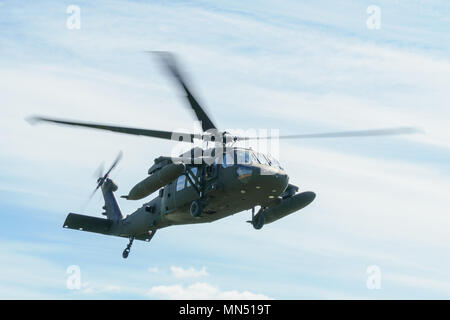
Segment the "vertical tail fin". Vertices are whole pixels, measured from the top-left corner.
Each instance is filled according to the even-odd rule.
[[[106,215],[109,220],[119,221],[123,219],[123,215],[116,198],[113,192],[117,191],[117,186],[111,179],[107,178],[101,186],[105,204],[103,208],[105,211],[102,215]]]

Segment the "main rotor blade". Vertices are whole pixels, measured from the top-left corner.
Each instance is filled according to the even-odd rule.
[[[136,128],[107,125],[94,123],[80,122],[68,120],[48,118],[44,117],[37,116],[28,119],[31,123],[40,122],[47,122],[65,125],[85,127],[94,129],[105,130],[127,134],[135,135],[146,136],[170,140],[189,142],[193,142],[193,139],[202,139],[202,136],[198,134],[193,134],[156,130],[152,130]]]
[[[173,54],[169,52],[155,51],[146,51],[149,53],[156,54],[160,59],[162,63],[169,73],[171,75],[175,78],[178,83],[183,89],[185,93],[189,103],[197,118],[201,122],[203,131],[205,132],[211,129],[217,129],[217,128],[212,121],[205,111],[198,102],[193,95],[187,85],[185,80],[181,74],[179,69],[177,66],[176,60]]]
[[[235,137],[235,141],[252,140],[279,139],[296,139],[319,138],[330,138],[353,137],[362,137],[377,136],[392,135],[413,134],[423,132],[417,128],[413,127],[395,127],[397,128],[374,129],[370,130],[352,131],[334,132],[322,133],[308,134],[286,135],[279,136],[257,137]]]

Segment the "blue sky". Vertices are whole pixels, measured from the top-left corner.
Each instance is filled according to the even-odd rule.
[[[446,1],[320,1],[309,2],[231,1],[104,1],[26,2],[0,1],[0,96],[2,115],[0,122],[0,203],[3,227],[0,236],[0,298],[68,299],[273,298],[277,299],[384,298],[450,298],[449,218],[448,214],[449,182],[450,50],[450,4]],[[23,118],[35,114],[158,129],[192,129],[192,118],[173,83],[143,50],[164,50],[177,52],[201,101],[206,105],[220,129],[279,129],[281,134],[345,130],[411,125],[423,128],[427,134],[399,137],[281,142],[279,158],[289,173],[291,182],[318,195],[310,206],[256,232],[246,222],[251,212],[243,212],[212,224],[166,228],[159,231],[150,244],[136,242],[127,261],[120,257],[127,240],[61,229],[68,211],[100,216],[102,201],[99,193],[82,212],[83,203],[95,185],[92,174],[102,161],[111,161],[120,149],[125,156],[113,176],[122,194],[143,178],[156,157],[170,153],[173,146],[162,140],[51,126],[30,126]],[[78,5],[81,10],[81,29],[69,30],[66,26],[68,5]],[[68,290],[66,269],[72,265],[80,266],[82,287],[78,290]],[[381,9],[381,29],[369,30],[366,24],[370,4]],[[368,266],[379,266],[381,289],[367,289]],[[129,213],[142,203],[121,201],[122,210]]]

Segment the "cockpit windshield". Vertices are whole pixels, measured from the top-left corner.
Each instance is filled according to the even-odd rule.
[[[270,164],[264,155],[259,153],[254,153],[260,164],[269,165],[270,165]]]
[[[236,158],[237,164],[249,164],[253,163],[267,165],[283,169],[280,164],[275,158],[268,154],[264,154],[256,152],[249,150],[236,150]]]
[[[282,169],[281,165],[278,160],[273,157],[269,154],[265,155],[265,156],[268,160],[269,161],[271,166],[274,166],[279,168]]]

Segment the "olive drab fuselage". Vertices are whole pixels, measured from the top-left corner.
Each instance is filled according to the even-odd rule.
[[[217,156],[211,165],[201,164],[186,164],[186,169],[184,173],[158,191],[158,196],[143,206],[123,221],[125,222],[135,216],[142,216],[142,220],[150,221],[142,226],[142,232],[152,228],[160,228],[175,225],[211,222],[257,206],[270,207],[278,203],[280,195],[287,189],[289,179],[286,173],[276,160],[269,156],[258,153],[251,150],[239,148],[233,148],[222,156]],[[195,199],[203,202],[202,216],[194,217],[190,214],[190,206]]]

